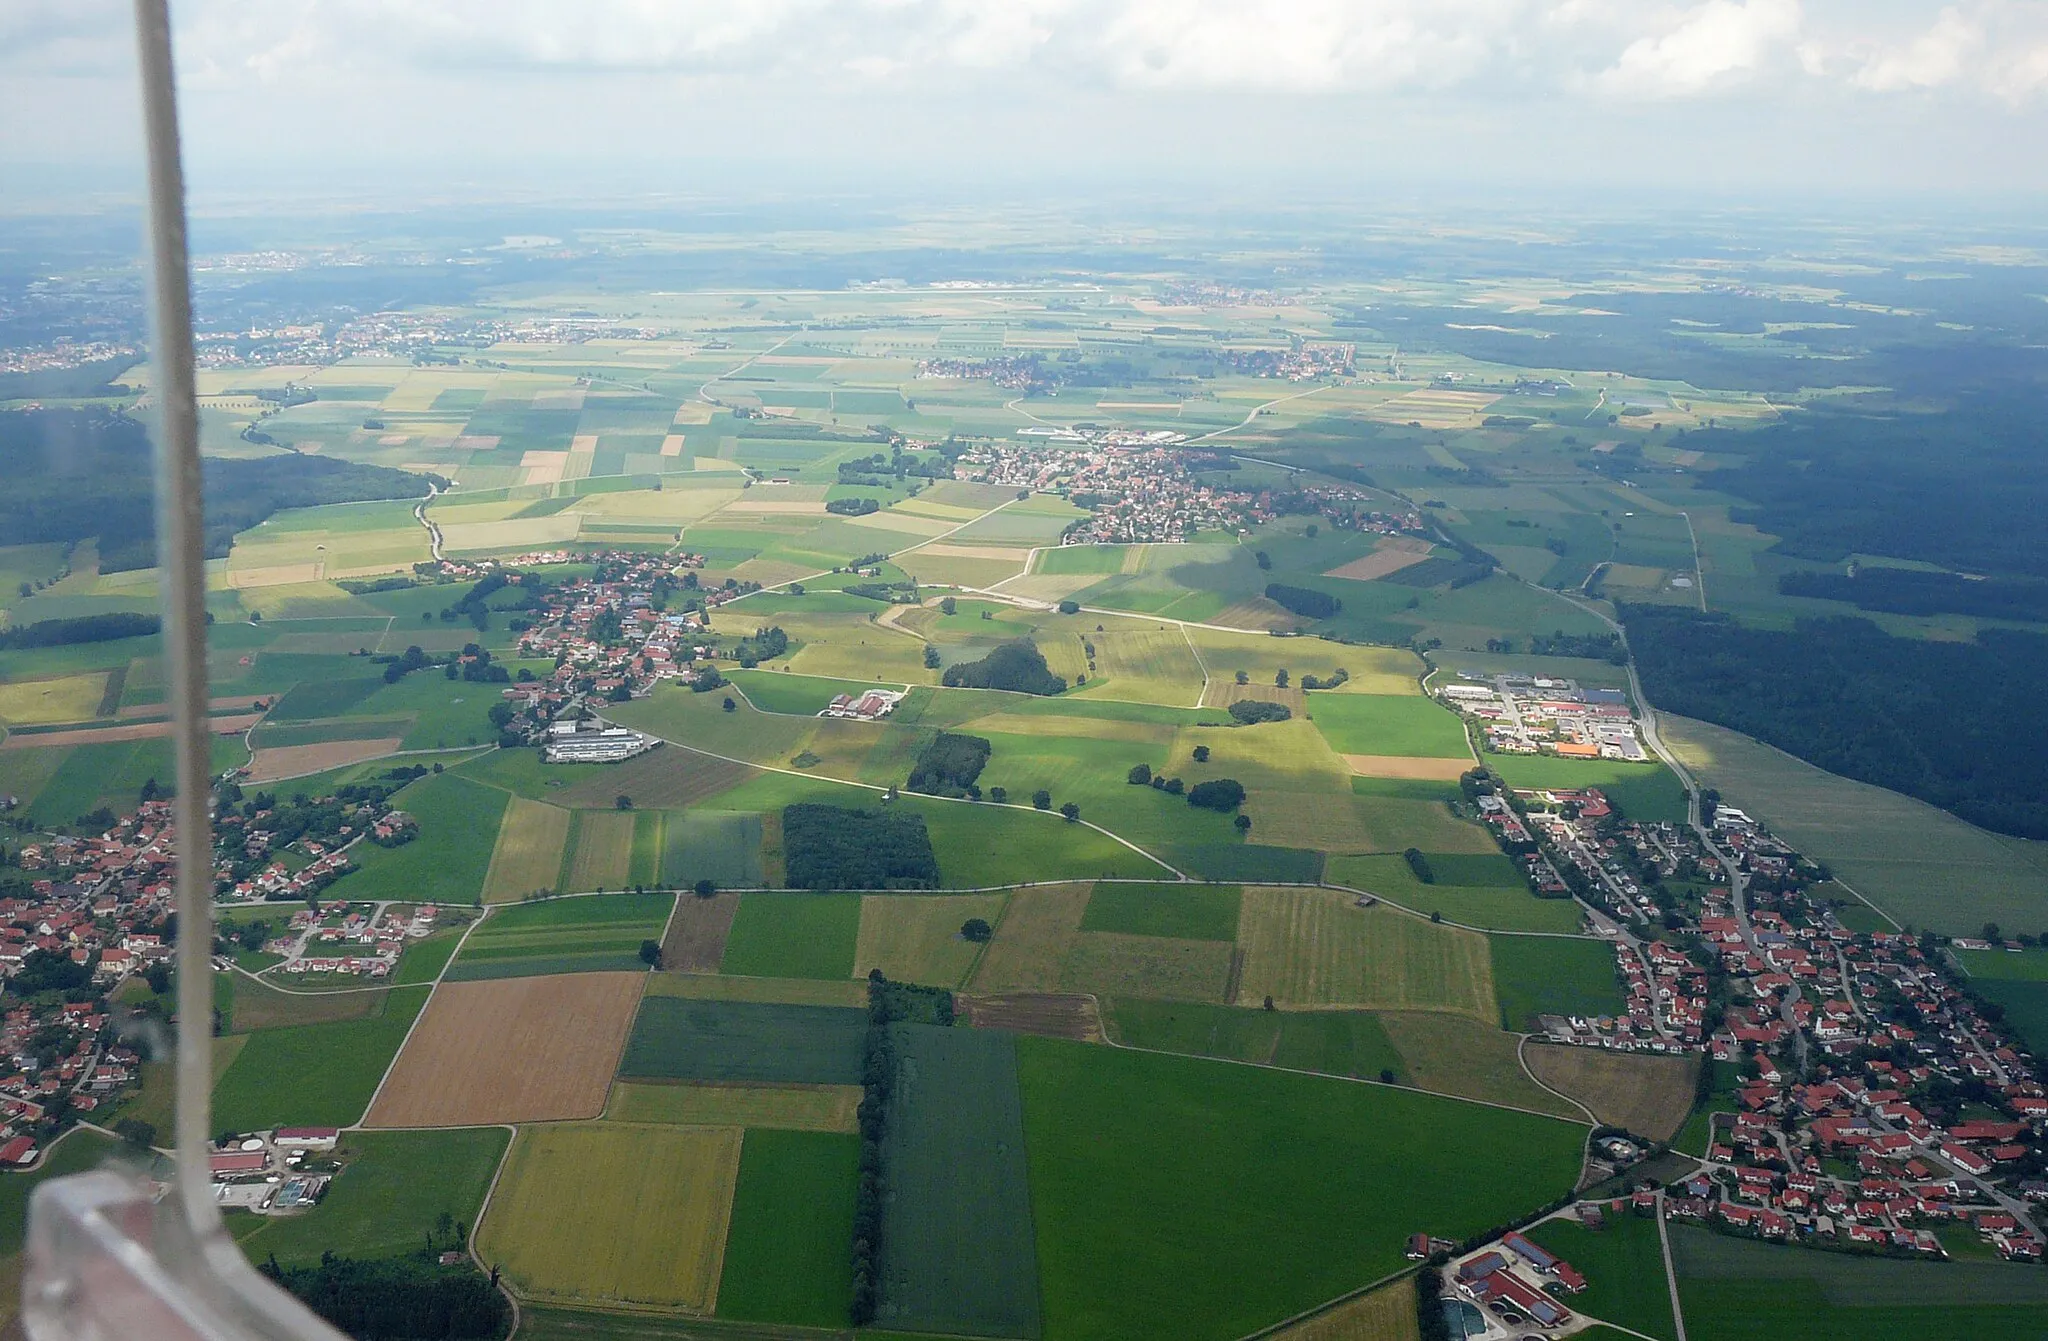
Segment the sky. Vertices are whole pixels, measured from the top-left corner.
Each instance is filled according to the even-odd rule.
[[[1251,193],[1357,199],[1432,189],[1481,195],[1510,189],[1612,199],[1662,191],[1767,201],[1838,193],[1977,198],[2035,195],[2048,181],[2048,0],[1081,0],[172,0],[188,156],[197,201],[276,189],[364,199],[506,194],[570,199],[718,193],[1167,190],[1222,202]],[[0,0],[0,198],[131,180],[136,137],[129,7],[120,0]]]

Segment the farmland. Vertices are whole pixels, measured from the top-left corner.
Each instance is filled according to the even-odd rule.
[[[1665,1341],[1675,1341],[1669,1293],[1656,1223],[1650,1219],[1626,1215],[1612,1217],[1598,1232],[1566,1218],[1549,1221],[1528,1232],[1536,1243],[1572,1264],[1588,1280],[1588,1289],[1574,1300],[1572,1305],[1590,1315]]]
[[[622,1078],[648,1080],[851,1085],[859,1083],[861,1047],[866,1011],[837,1007],[701,1000],[648,996],[641,1004],[618,1069]]]
[[[1616,1013],[1623,1005],[1612,948],[1597,940],[1518,936],[1489,936],[1493,986],[1498,996],[1501,1026],[1514,1031],[1529,1030],[1537,1014],[1595,1015]]]
[[[645,940],[660,941],[676,901],[675,895],[619,893],[531,902],[496,908],[469,936],[446,976],[451,981],[581,972],[609,972],[645,968],[638,951]]]
[[[508,804],[483,886],[483,900],[488,903],[515,901],[536,892],[558,888],[564,850],[569,836],[572,811],[515,796]]]
[[[629,973],[583,973],[552,977],[529,977],[445,983],[435,991],[433,1002],[399,1058],[366,1121],[373,1127],[451,1126],[593,1118],[602,1110],[610,1079],[640,995],[643,976]]]
[[[846,978],[852,976],[862,914],[862,896],[850,894],[750,893],[742,895],[725,946],[721,969],[724,973],[759,977]]]
[[[1457,1238],[1570,1187],[1582,1128],[1550,1119],[1507,1114],[1384,1087],[1028,1038],[1018,1043],[1046,1330],[1062,1338],[1237,1337],[1397,1269],[1406,1237],[1419,1228]],[[1426,1192],[1415,1202],[1382,1196],[1384,1187],[1405,1184],[1412,1151],[1433,1151]]]
[[[540,1126],[521,1130],[477,1240],[480,1250],[502,1267],[522,1296],[571,1303],[708,1312],[715,1306],[725,1247],[727,1222],[740,1162],[741,1133],[736,1129],[593,1123]]]
[[[291,1265],[314,1261],[325,1251],[366,1256],[392,1255],[412,1250],[444,1211],[468,1229],[474,1226],[486,1192],[511,1136],[501,1129],[487,1128],[444,1132],[351,1132],[337,1154],[346,1167],[314,1210],[298,1216],[264,1217],[256,1228],[236,1236],[246,1252],[259,1258],[274,1254],[281,1263]]]
[[[829,1327],[843,1325],[853,1284],[849,1245],[853,1236],[855,1183],[858,1175],[858,1137],[810,1132],[760,1130],[750,1127],[743,1142],[717,1299],[718,1317],[731,1320]]]
[[[1351,896],[1325,890],[1246,889],[1241,941],[1246,955],[1240,998],[1255,1002],[1268,995],[1284,1007],[1331,1007],[1450,1010],[1490,1020],[1494,1013],[1494,977],[1484,937],[1379,908],[1357,908]]]
[[[1689,1115],[1694,1102],[1697,1059],[1533,1044],[1525,1050],[1528,1068],[1538,1080],[1583,1102],[1605,1124],[1622,1127],[1653,1140],[1665,1141],[1674,1136]]]
[[[999,920],[1007,898],[1002,894],[944,896],[867,895],[861,899],[858,940],[853,963],[854,975],[864,977],[870,969],[879,969],[892,980],[952,987],[961,984],[979,956],[981,946],[963,936],[962,929],[972,918],[993,925]]]
[[[773,1086],[756,1084],[734,1085],[621,1082],[613,1086],[604,1116],[609,1121],[712,1126],[738,1126],[750,1129],[831,1132],[856,1132],[855,1113],[862,1094],[857,1087],[833,1085]]]
[[[1112,1001],[1107,1020],[1113,1039],[1123,1046],[1240,1061],[1361,1079],[1405,1078],[1406,1064],[1376,1015],[1366,1012],[1275,1012],[1192,1003],[1152,1001],[1133,998]]]
[[[213,1089],[214,1124],[225,1130],[246,1131],[296,1124],[347,1126],[361,1120],[374,1092],[428,997],[428,988],[395,988],[386,996],[383,1011],[373,1018],[263,1029],[250,1035]]]

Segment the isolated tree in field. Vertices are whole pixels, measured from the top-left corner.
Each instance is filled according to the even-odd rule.
[[[957,600],[951,596],[945,596],[939,604],[943,615],[951,616],[957,612]]]
[[[1152,771],[1148,763],[1139,763],[1130,769],[1127,776],[1128,783],[1132,785],[1150,785],[1152,778]]]
[[[984,944],[992,938],[992,928],[986,920],[979,918],[970,918],[962,926],[960,935],[967,941]]]
[[[926,644],[923,653],[923,664],[926,669],[938,669],[941,664],[941,657],[936,647],[930,644]]]
[[[1235,683],[1240,686],[1249,684],[1249,673],[1241,669],[1235,672]]]
[[[634,804],[630,795],[621,793],[615,797],[615,808],[620,811],[627,811],[632,809]]]
[[[1078,821],[1080,814],[1080,808],[1077,803],[1070,801],[1060,805],[1060,813],[1070,823]]]
[[[1078,602],[1071,599],[1059,601],[1057,608],[1059,613],[1066,615],[1071,615],[1079,613],[1080,607]]]
[[[1275,682],[1276,687],[1285,688],[1289,686],[1289,672],[1283,668],[1276,671]]]
[[[697,880],[693,886],[693,891],[697,897],[707,899],[712,897],[716,892],[716,886],[714,882],[707,878]]]
[[[1390,1068],[1382,1068],[1379,1074],[1379,1079],[1382,1084],[1391,1085],[1396,1083],[1396,1073]]]
[[[725,696],[722,701],[722,710],[728,713],[736,712],[736,702],[731,696]]]
[[[1255,552],[1255,560],[1258,567],[1262,571],[1271,569],[1272,563],[1270,556],[1265,550]]]
[[[1235,827],[1241,832],[1248,832],[1252,826],[1253,820],[1248,814],[1240,813],[1234,819]]]
[[[1032,796],[1032,805],[1039,810],[1048,810],[1051,806],[1051,794],[1046,789],[1037,789]]]
[[[1999,925],[1994,922],[1987,922],[1981,929],[1981,938],[1987,941],[1996,942],[2002,940],[2002,930]]]
[[[639,956],[642,962],[656,969],[660,968],[662,963],[662,950],[659,942],[651,939],[642,940],[639,950]]]
[[[989,789],[988,794],[991,800],[999,804],[1007,803],[1007,789],[1002,786],[994,786]]]
[[[1198,745],[1193,748],[1192,756],[1195,762],[1207,762],[1210,757],[1210,748],[1206,745]]]

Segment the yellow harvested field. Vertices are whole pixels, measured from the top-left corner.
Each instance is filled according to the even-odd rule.
[[[254,752],[244,782],[265,783],[304,776],[396,753],[402,743],[398,737],[365,740],[352,740],[259,749]]]
[[[56,678],[0,683],[0,721],[18,725],[40,725],[84,721],[94,718],[105,693],[110,672],[102,671]]]
[[[959,987],[983,947],[960,936],[965,921],[977,917],[993,926],[999,921],[1006,897],[1001,894],[948,896],[870,895],[862,898],[854,977],[865,978],[870,970],[879,968],[889,979],[932,986]]]
[[[1445,1011],[1492,1023],[1497,1017],[1488,942],[1483,934],[1439,925],[1380,906],[1358,908],[1352,895],[1329,890],[1253,887],[1244,891],[1237,945],[1246,954],[1238,1000],[1258,1002],[1270,994],[1281,1007]]]
[[[1436,758],[1366,755],[1342,755],[1344,760],[1355,775],[1396,779],[1455,781],[1474,766],[1470,759]]]
[[[530,403],[532,409],[582,409],[587,391],[583,387],[539,391],[533,394]]]
[[[982,515],[983,509],[957,504],[946,504],[919,497],[903,500],[892,505],[890,511],[900,514],[916,515],[959,522],[972,520]]]
[[[599,1116],[648,975],[636,972],[597,972],[439,983],[378,1093],[363,1124],[372,1127],[462,1126],[589,1119]]]
[[[577,434],[572,436],[570,454],[593,453],[598,449],[599,436],[595,434]]]
[[[1245,670],[1252,681],[1272,686],[1278,670],[1287,669],[1295,685],[1305,673],[1327,678],[1341,667],[1350,676],[1340,691],[1382,694],[1420,694],[1418,678],[1424,668],[1418,657],[1406,649],[1327,643],[1320,640],[1276,638],[1264,635],[1232,633],[1192,626],[1186,629],[1212,679],[1234,680],[1235,671]]]
[[[1097,403],[1096,409],[1119,411],[1133,411],[1166,412],[1178,415],[1182,408],[1182,402],[1115,402],[1103,401]]]
[[[1307,714],[1306,691],[1294,686],[1282,689],[1268,683],[1235,684],[1234,678],[1210,678],[1205,688],[1202,700],[1203,707],[1227,707],[1233,703],[1243,701],[1276,703],[1288,707],[1297,718]]]
[[[573,891],[623,888],[630,875],[635,815],[629,811],[579,811],[576,817],[574,851],[567,879],[568,888]]]
[[[660,448],[660,455],[667,457],[681,457],[685,443],[684,434],[670,434],[665,436]]]
[[[1666,570],[1648,566],[1612,563],[1602,570],[1601,581],[1602,586],[1621,586],[1644,590],[1656,590],[1663,586],[1667,577]]]
[[[857,1110],[864,1094],[859,1086],[827,1085],[729,1085],[632,1083],[615,1083],[605,1119],[616,1122],[782,1129],[828,1132],[857,1132]]]
[[[711,404],[700,400],[691,400],[683,403],[678,407],[672,422],[675,426],[691,426],[710,424],[714,409]]]
[[[521,549],[552,545],[573,541],[579,532],[581,519],[578,514],[566,512],[551,516],[513,519],[491,522],[443,526],[444,548],[452,551]]]
[[[516,1138],[478,1238],[478,1247],[503,1270],[522,1297],[563,1303],[707,1313],[714,1309],[743,1135],[736,1127],[676,1127],[621,1123],[594,1123],[528,1128]]]
[[[1092,888],[1090,883],[1017,889],[1010,897],[1005,913],[973,976],[972,987],[976,993],[1060,992],[1065,963],[1080,934],[1080,925]]]
[[[1670,1140],[1689,1117],[1696,1091],[1699,1056],[1661,1056],[1530,1042],[1522,1052],[1530,1070],[1541,1082],[1578,1100],[1601,1121],[1658,1141]]]
[[[1403,423],[1417,423],[1425,428],[1447,428],[1476,426],[1485,410],[1501,397],[1487,393],[1431,390],[1412,392],[1382,403],[1367,412],[1372,418]]]
[[[1406,537],[1390,537],[1380,541],[1373,552],[1327,571],[1323,576],[1359,580],[1370,580],[1384,577],[1420,562],[1428,557],[1432,547],[1429,541]]]
[[[983,559],[1022,565],[1029,551],[1025,549],[993,545],[964,545],[941,542],[922,546],[917,552],[923,558],[960,558]]]
[[[823,501],[800,498],[756,498],[751,497],[725,505],[722,512],[737,514],[758,514],[827,515]]]
[[[890,531],[928,537],[938,536],[959,529],[962,523],[954,520],[919,516],[892,509],[886,509],[880,512],[845,519],[851,524],[877,530]]]
[[[512,902],[541,889],[556,888],[571,819],[568,809],[514,796],[503,816],[489,870],[483,885],[483,900],[487,903]]]
[[[230,567],[227,573],[228,586],[233,589],[246,589],[317,582],[322,578],[321,564],[316,562],[244,568]]]
[[[561,481],[568,459],[568,452],[562,451],[528,450],[521,457],[522,485],[551,484]]]
[[[1346,1302],[1271,1335],[1270,1341],[1421,1341],[1413,1278],[1405,1278]]]

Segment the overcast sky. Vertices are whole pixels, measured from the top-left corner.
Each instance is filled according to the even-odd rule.
[[[2048,178],[2048,0],[1101,0],[173,0],[194,190],[204,198],[280,182],[366,196],[400,186],[571,195],[867,188],[884,195],[956,184],[1026,191],[1119,182],[1371,197],[1376,191],[1557,187],[1614,202],[1646,190],[1703,189],[1765,200],[1841,190],[1982,195],[2038,192]],[[134,142],[128,6],[120,0],[0,0],[0,174],[0,196],[24,197],[52,164],[91,173],[124,166]]]

